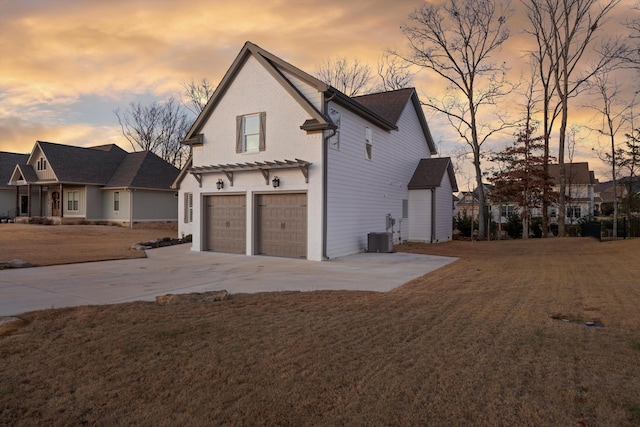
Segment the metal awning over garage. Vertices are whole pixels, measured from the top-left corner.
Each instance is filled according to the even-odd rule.
[[[235,172],[256,171],[260,171],[264,177],[267,185],[269,185],[269,178],[270,170],[295,169],[299,169],[305,178],[305,182],[308,183],[308,168],[313,163],[298,159],[290,160],[278,161],[279,160],[270,161],[229,164],[224,164],[192,167],[188,170],[196,179],[201,187],[202,175],[212,173],[224,173],[229,181],[231,186],[233,186],[233,176]]]

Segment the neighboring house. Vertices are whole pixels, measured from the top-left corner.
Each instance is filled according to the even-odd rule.
[[[430,159],[436,150],[415,90],[411,88],[351,98],[248,41],[244,46],[189,132],[184,143],[192,147],[193,155],[173,185],[179,190],[180,234],[193,234],[192,249],[253,255],[266,255],[323,260],[367,250],[369,233],[389,232],[394,242],[413,240],[433,242],[451,240],[452,191],[457,191],[450,159]]]
[[[566,178],[566,201],[565,224],[576,224],[580,218],[593,216],[599,210],[602,200],[597,189],[598,183],[593,171],[589,170],[588,162],[579,162],[565,164]],[[491,195],[489,195],[491,213],[493,221],[498,224],[506,223],[510,214],[520,212],[519,206],[513,203],[491,200]],[[552,190],[559,193],[560,170],[558,164],[549,164],[549,171],[554,183]],[[550,220],[551,224],[557,224],[559,220],[558,205],[554,204],[549,208]],[[532,217],[542,217],[542,209],[532,209]]]
[[[4,152],[0,152],[0,219],[6,220],[15,218],[17,209],[16,208],[19,200],[19,196],[16,192],[15,187],[9,185],[9,181],[16,164],[26,162],[29,156],[28,154],[23,154]],[[24,191],[26,195],[26,189]]]
[[[581,218],[594,216],[596,209],[602,202],[599,193],[595,190],[598,182],[593,171],[589,169],[588,162],[565,163],[566,185],[566,210],[564,218],[565,224],[575,224]],[[549,172],[554,182],[553,191],[559,192],[560,172],[559,164],[549,164]],[[560,214],[555,206],[550,209],[551,223],[557,223],[561,218]],[[541,216],[540,212],[537,216]]]
[[[458,194],[454,210],[454,215],[466,215],[476,220],[477,220],[479,212],[479,194],[477,188],[472,191],[463,191]],[[491,192],[492,186],[488,184],[484,184],[485,196],[489,197]]]
[[[31,217],[47,217],[58,223],[70,223],[82,220],[111,222],[131,225],[142,222],[177,222],[177,203],[175,190],[170,187],[180,170],[148,151],[129,153],[112,144],[85,148],[53,143],[37,141],[32,150],[31,154],[14,165],[8,184],[14,188],[14,198],[20,199],[14,204],[19,216],[27,219]]]

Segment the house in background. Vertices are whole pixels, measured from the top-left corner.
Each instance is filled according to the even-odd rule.
[[[594,172],[590,170],[588,162],[565,163],[566,185],[566,211],[564,215],[565,224],[575,224],[580,218],[587,217],[592,217],[599,209],[602,202],[600,195],[596,190],[598,185],[598,181],[595,177]],[[554,180],[553,191],[559,192],[560,172],[560,167],[556,164],[549,164],[549,173]],[[551,222],[557,224],[562,218],[556,207],[552,207],[550,212]],[[542,216],[540,212],[537,216]]]
[[[593,216],[599,211],[602,201],[598,189],[598,181],[595,177],[594,172],[589,169],[588,161],[565,164],[566,178],[566,210],[564,220],[567,225],[577,223],[580,218]],[[505,224],[508,220],[509,214],[520,213],[520,207],[515,203],[507,201],[500,202],[491,199],[491,193],[488,197],[492,220],[497,224]],[[549,171],[554,183],[552,187],[552,191],[559,192],[560,169],[558,164],[549,164]],[[549,207],[550,223],[555,226],[560,220],[557,203]],[[538,208],[532,210],[532,217],[542,217],[542,210]]]
[[[19,209],[15,208],[19,205],[20,196],[16,192],[15,187],[9,185],[10,178],[16,164],[26,162],[29,156],[28,154],[24,154],[5,152],[0,152],[0,219],[5,220],[15,218]]]
[[[33,217],[46,217],[59,224],[86,221],[96,221],[131,225],[144,222],[177,222],[177,207],[176,192],[170,188],[180,170],[148,151],[129,153],[112,144],[85,148],[47,142],[36,141],[30,155],[14,164],[8,183],[14,190],[14,206],[17,211],[17,218],[26,221]]]
[[[369,234],[388,233],[393,243],[409,240],[436,242],[451,240],[452,191],[458,191],[449,159],[432,159],[436,149],[415,90],[411,88],[351,98],[248,41],[225,75],[207,105],[190,130],[184,143],[192,147],[192,157],[176,179],[173,187],[179,190],[180,234],[193,234],[192,250],[278,256],[322,260],[357,253],[367,249]]]

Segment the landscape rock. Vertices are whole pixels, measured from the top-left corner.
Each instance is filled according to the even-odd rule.
[[[156,304],[161,305],[188,304],[202,302],[209,302],[222,301],[230,298],[230,294],[225,290],[221,290],[219,291],[213,291],[201,293],[177,294],[169,294],[156,296]]]
[[[34,267],[35,265],[27,262],[23,260],[15,259],[14,260],[8,261],[0,261],[0,270],[4,269],[15,268],[23,268]]]

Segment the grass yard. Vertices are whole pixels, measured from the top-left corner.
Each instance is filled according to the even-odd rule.
[[[224,302],[166,306],[144,303],[70,308],[25,313],[26,326],[0,338],[0,425],[23,426],[40,425],[381,425],[638,426],[640,421],[640,240],[601,243],[588,239],[560,239],[490,242],[454,242],[436,245],[405,245],[402,250],[460,257],[458,261],[385,294],[364,292],[331,292],[239,294]],[[604,328],[584,326],[586,321],[603,322]]]
[[[24,224],[0,224],[0,261],[19,259],[39,266],[96,261],[145,257],[145,251],[130,250],[132,243],[153,241],[159,238],[177,238],[177,224],[150,224],[143,228],[130,228],[115,226],[93,225],[65,225],[59,226]]]

